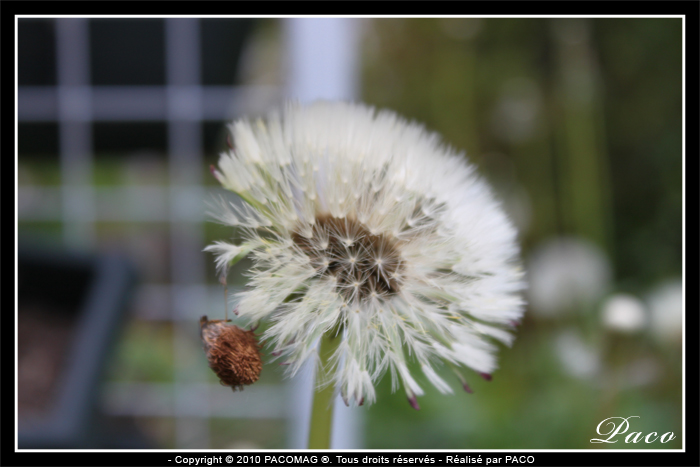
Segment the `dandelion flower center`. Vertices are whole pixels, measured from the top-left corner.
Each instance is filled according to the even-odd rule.
[[[320,276],[336,277],[336,291],[347,300],[357,299],[361,301],[382,296],[389,297],[399,292],[401,284],[398,277],[402,267],[397,241],[383,234],[372,234],[365,225],[353,218],[336,218],[326,213],[316,217],[315,222],[311,229],[311,236],[304,236],[300,228],[293,231],[291,236],[293,241],[309,259]]]

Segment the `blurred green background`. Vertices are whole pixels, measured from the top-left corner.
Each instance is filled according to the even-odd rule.
[[[421,412],[409,411],[400,395],[390,396],[388,380],[381,384],[377,404],[368,410],[367,446],[406,448],[679,448],[682,440],[681,294],[682,252],[682,25],[680,19],[411,19],[372,21],[368,27],[362,97],[371,104],[391,108],[438,131],[451,146],[462,148],[493,184],[518,226],[530,282],[529,307],[512,349],[504,349],[492,383],[473,376],[474,393],[444,397],[431,387],[420,401]],[[589,443],[602,419],[635,415],[629,432],[673,431],[678,438],[667,444],[624,444],[624,440],[604,446]],[[659,303],[659,296],[675,289],[677,304]],[[664,332],[666,319],[675,323],[676,333]]]
[[[512,349],[503,348],[491,383],[474,374],[469,380],[475,394],[441,395],[424,380],[420,411],[411,410],[402,392],[391,394],[389,376],[379,383],[377,404],[359,409],[365,413],[363,440],[368,449],[640,449],[681,448],[683,439],[682,420],[682,19],[587,19],[357,19],[361,34],[361,97],[366,103],[391,109],[440,133],[447,144],[462,150],[492,184],[519,231],[529,281],[528,308]],[[167,320],[143,320],[136,312],[126,329],[109,372],[109,382],[169,383],[174,379],[173,339],[179,339]],[[168,162],[159,145],[146,137],[122,148],[95,152],[92,181],[96,187],[168,185]],[[164,223],[97,222],[97,246],[117,247],[135,260],[145,282],[168,283],[168,226]],[[281,22],[276,20],[257,20],[245,45],[240,71],[230,84],[283,86],[284,76]],[[19,187],[57,187],[60,183],[58,157],[36,141],[52,140],[52,129],[36,124],[20,127]],[[286,431],[278,420],[239,421],[215,417],[210,420],[210,447],[284,448]],[[636,416],[629,431],[672,433],[677,437],[669,443],[641,443],[590,444],[598,424],[606,418]],[[168,417],[136,417],[136,424],[161,448],[175,447],[175,427]],[[22,203],[32,204],[20,196],[19,236],[60,237],[64,223],[22,216]],[[224,146],[223,122],[205,122],[204,172]],[[215,223],[204,224],[205,244],[232,234]],[[263,370],[263,382],[277,386],[283,377],[274,363]],[[207,256],[209,285],[217,286],[213,264]],[[215,180],[205,176],[206,188],[215,188]],[[245,283],[241,276],[233,278],[233,287]],[[250,264],[242,261],[235,270],[240,273]]]

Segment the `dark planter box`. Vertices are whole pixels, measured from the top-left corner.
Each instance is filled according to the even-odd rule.
[[[126,261],[114,255],[93,256],[73,253],[21,248],[18,253],[18,447],[37,449],[98,447],[100,430],[95,426],[99,385],[111,350],[121,327],[129,294],[135,282],[135,273]]]

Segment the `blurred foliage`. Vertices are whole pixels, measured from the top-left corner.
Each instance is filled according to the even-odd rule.
[[[216,446],[222,449],[241,449],[245,450],[266,449],[283,449],[286,447],[285,442],[285,424],[277,420],[242,420],[220,419],[212,419],[210,425],[212,436],[212,446]]]
[[[610,289],[642,294],[666,277],[681,277],[682,179],[682,29],[681,19],[374,19],[366,24],[363,100],[377,106],[391,108],[441,134],[447,144],[464,151],[492,183],[519,228],[526,258],[533,247],[552,237],[566,235],[594,241],[611,259],[614,277]],[[503,349],[493,382],[486,382],[474,373],[469,381],[475,393],[443,396],[425,382],[426,396],[419,399],[421,412],[411,410],[401,389],[390,395],[390,377],[383,380],[378,389],[378,403],[368,409],[366,441],[369,448],[514,449],[523,448],[681,448],[682,432],[680,347],[654,343],[647,332],[624,338],[602,327],[597,302],[576,312],[543,319],[528,313],[512,349]],[[629,431],[673,431],[677,439],[667,444],[626,444],[623,438],[611,445],[591,444],[597,424],[607,417],[638,415]],[[578,334],[602,368],[586,376],[570,376],[565,370],[556,336]],[[632,383],[631,371],[640,367],[642,383]]]
[[[516,19],[376,19],[369,24],[364,71],[363,99],[371,104],[394,109],[408,118],[423,122],[432,130],[440,133],[449,144],[464,151],[497,186],[500,181],[524,185],[532,203],[530,229],[523,234],[526,246],[550,234],[583,233],[565,225],[566,165],[564,121],[571,101],[588,98],[601,107],[590,115],[591,122],[579,122],[597,127],[594,133],[605,161],[601,174],[612,205],[601,208],[613,210],[606,228],[614,233],[608,249],[615,259],[617,276],[621,281],[636,280],[647,286],[680,270],[681,254],[681,100],[681,19],[607,19],[583,20]],[[585,43],[586,60],[578,63],[574,78],[594,80],[585,90],[575,88],[578,97],[567,99],[561,81],[563,62],[557,50],[558,42]],[[592,186],[584,196],[596,196]]]
[[[173,362],[172,341],[173,337],[172,326],[167,323],[136,321],[130,321],[119,344],[118,352],[115,356],[115,364],[110,368],[108,380],[122,382],[172,382],[174,369]]]

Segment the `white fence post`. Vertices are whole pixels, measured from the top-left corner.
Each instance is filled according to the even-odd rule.
[[[344,18],[291,18],[285,20],[285,30],[287,69],[287,97],[305,103],[319,99],[355,101],[358,93],[358,58],[359,20]],[[314,377],[314,367],[307,363],[291,382],[290,407],[289,446],[304,450],[307,446]],[[361,409],[349,409],[338,396],[335,402],[331,449],[352,449],[362,447],[361,433],[362,415]]]

